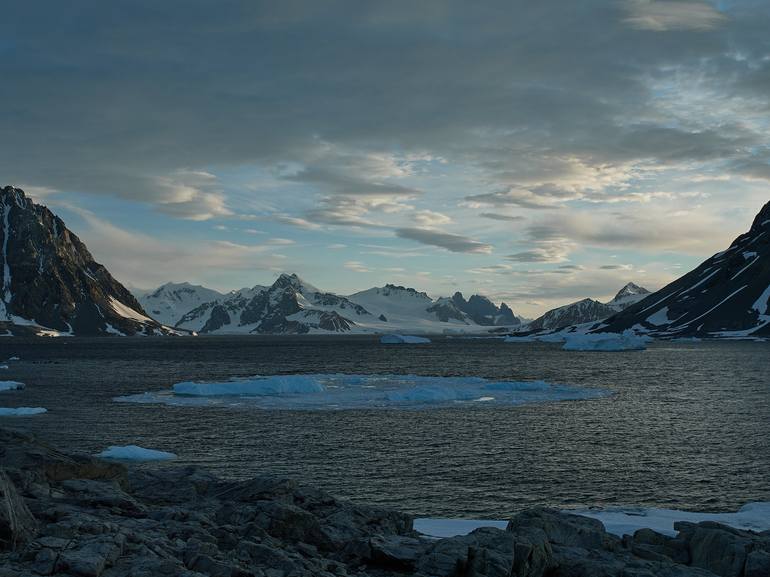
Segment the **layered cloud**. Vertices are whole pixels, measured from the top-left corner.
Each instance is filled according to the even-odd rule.
[[[245,228],[280,238],[308,239],[319,246],[346,245],[322,269],[383,270],[399,262],[371,264],[358,253],[377,250],[382,260],[425,253],[425,267],[446,266],[431,277],[450,276],[453,259],[476,258],[478,267],[551,268],[583,265],[588,252],[623,248],[626,263],[639,264],[655,251],[691,258],[719,248],[745,226],[770,185],[770,149],[767,94],[770,83],[770,15],[763,0],[720,3],[698,0],[491,1],[480,4],[451,0],[373,3],[343,0],[329,4],[235,0],[217,6],[173,0],[119,4],[85,0],[73,19],[71,6],[57,2],[17,3],[0,21],[0,74],[7,89],[0,92],[0,173],[8,183],[23,183],[46,197],[90,194],[95,210],[113,200],[148,207],[172,221],[207,221],[206,233]],[[184,228],[190,240],[204,233]]]

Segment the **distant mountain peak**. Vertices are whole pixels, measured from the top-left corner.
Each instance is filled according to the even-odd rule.
[[[638,285],[632,282],[628,282],[615,296],[613,301],[618,301],[630,296],[650,294],[650,291],[645,288]]]

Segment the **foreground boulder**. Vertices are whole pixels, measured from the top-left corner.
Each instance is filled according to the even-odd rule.
[[[414,533],[410,516],[390,510],[353,504],[282,476],[266,475],[245,481],[224,481],[201,469],[189,467],[130,468],[88,457],[64,454],[32,438],[0,428],[0,577],[47,575],[78,577],[328,577],[349,575],[379,577],[410,575],[429,577],[770,577],[770,534],[739,531],[714,523],[680,524],[678,537],[668,537],[645,529],[621,539],[607,533],[599,521],[546,509],[527,510],[513,518],[506,529],[482,528],[464,536],[435,540]]]

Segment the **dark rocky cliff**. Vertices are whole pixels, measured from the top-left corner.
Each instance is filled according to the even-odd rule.
[[[32,202],[21,189],[8,186],[0,189],[0,240],[1,244],[0,295],[0,330],[15,333],[35,332],[29,325],[35,325],[74,335],[133,334],[156,334],[165,332],[161,325],[148,317],[135,297],[109,273],[104,266],[96,262],[86,247],[75,234],[69,231],[62,220],[45,207]]]

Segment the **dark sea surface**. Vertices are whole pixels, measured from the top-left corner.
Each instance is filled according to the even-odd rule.
[[[22,418],[0,418],[0,425],[35,433],[59,448],[93,454],[112,444],[135,444],[178,453],[178,463],[204,466],[225,477],[242,478],[266,472],[286,474],[356,501],[390,506],[416,515],[499,518],[536,504],[560,507],[634,505],[703,510],[734,510],[748,501],[770,501],[770,343],[655,343],[640,353],[563,352],[557,343],[506,344],[495,340],[439,340],[429,345],[382,346],[375,338],[335,337],[201,337],[195,338],[1,339],[0,360],[16,355],[21,359],[0,372],[0,379],[24,381],[27,390],[0,393],[0,406],[44,406],[48,414]],[[184,380],[221,380],[236,376],[335,372],[346,373],[406,373],[441,376],[472,376],[517,380],[541,379],[549,382],[611,389],[616,394],[599,399],[518,406],[485,406],[423,410],[294,411],[115,403],[114,396],[160,390]]]

